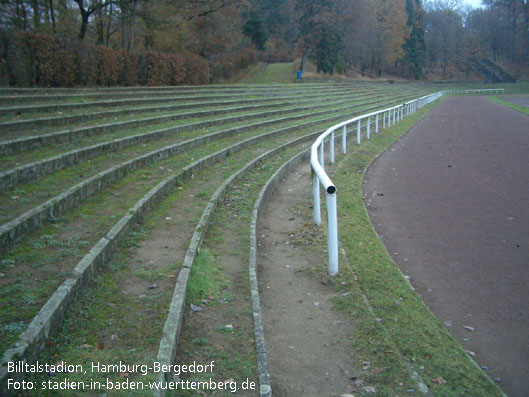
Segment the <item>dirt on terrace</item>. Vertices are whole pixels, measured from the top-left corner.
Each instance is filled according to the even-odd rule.
[[[257,229],[258,242],[257,253],[258,275],[264,327],[273,396],[337,396],[355,392],[355,355],[352,349],[351,336],[355,328],[354,322],[347,316],[334,310],[331,299],[336,294],[328,284],[328,276],[320,270],[326,268],[327,257],[319,241],[318,230],[310,222],[310,193],[311,189],[310,164],[303,163],[282,181],[265,207]]]

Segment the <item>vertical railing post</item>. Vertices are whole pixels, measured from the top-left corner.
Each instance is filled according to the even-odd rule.
[[[330,136],[330,140],[329,151],[330,151],[329,156],[330,154],[329,160],[331,164],[334,164],[334,131],[332,131]]]
[[[338,273],[338,234],[337,215],[336,192],[328,193],[327,191],[326,196],[328,223],[327,239],[328,241],[328,260],[329,258],[328,269],[329,273],[332,277]]]
[[[360,146],[361,142],[361,120],[358,120],[357,125],[357,142]]]
[[[376,114],[375,127],[375,133],[378,133],[379,131],[379,113]]]
[[[370,139],[370,117],[368,117],[367,120],[367,127],[366,131],[367,131],[366,133],[367,139]]]
[[[319,180],[317,174],[312,169],[312,182],[313,204],[313,219],[316,225],[320,225],[321,221],[320,205]]]
[[[319,162],[322,168],[324,169],[324,142],[322,141],[320,146],[319,149]]]
[[[386,126],[386,113],[385,111],[381,114],[383,114],[383,130],[385,130]]]
[[[342,150],[345,155],[346,152],[346,142],[347,134],[346,125],[343,126],[342,135]]]

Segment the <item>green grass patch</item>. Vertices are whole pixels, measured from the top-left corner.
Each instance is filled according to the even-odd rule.
[[[337,298],[337,305],[351,314],[360,323],[354,337],[354,345],[365,361],[382,370],[378,375],[372,375],[378,385],[377,395],[392,395],[408,387],[413,369],[436,396],[477,395],[495,396],[501,394],[495,385],[475,364],[411,288],[389,255],[372,227],[365,207],[362,189],[364,171],[377,155],[415,124],[434,105],[429,105],[396,125],[351,150],[337,171],[333,179],[339,190],[338,210],[339,216],[339,233],[351,266],[341,265],[340,278],[334,282],[337,287],[350,293],[345,297]],[[369,300],[368,308],[363,302],[363,295]],[[447,382],[440,384],[435,381],[441,378]]]
[[[517,104],[507,101],[501,99],[496,97],[490,97],[488,98],[495,102],[510,108],[518,111],[525,114],[529,115],[529,107]]]
[[[278,63],[268,64],[260,63],[249,68],[241,73],[236,79],[238,84],[285,84],[294,83],[296,76],[296,65],[295,61],[290,63]]]
[[[223,289],[226,284],[227,279],[219,262],[217,255],[206,249],[202,249],[200,253],[195,258],[188,282],[186,299],[188,303],[199,304],[205,299],[221,299]]]

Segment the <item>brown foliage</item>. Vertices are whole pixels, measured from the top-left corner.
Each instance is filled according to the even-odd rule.
[[[197,55],[186,56],[150,51],[138,54],[123,50],[113,50],[103,46],[90,46],[77,41],[69,42],[60,40],[50,35],[20,32],[14,33],[3,39],[0,68],[0,80],[16,86],[64,87],[79,86],[110,86],[121,85],[125,86],[140,85],[160,86],[186,84],[207,84],[210,78],[209,63]],[[247,57],[239,59],[240,64],[247,63]]]
[[[124,50],[120,50],[121,66],[120,71],[120,75],[119,79],[120,85],[129,86],[140,85],[140,68],[138,56],[128,51]]]
[[[185,83],[185,58],[175,54],[169,54],[152,51],[148,51],[141,55],[139,59],[140,66],[141,84],[152,86],[176,85]]]
[[[14,81],[23,86],[36,86],[51,87],[59,85],[69,87],[75,85],[75,65],[74,54],[64,48],[58,40],[51,36],[43,34],[35,34],[24,32],[16,32],[9,38],[4,61],[7,67],[1,72],[10,73],[9,79],[11,83]]]
[[[241,69],[243,69],[258,61],[258,51],[246,49],[223,57],[214,62],[212,66],[212,76],[213,80],[222,79],[227,79],[233,76]]]
[[[185,83],[195,85],[208,84],[210,80],[210,74],[209,65],[207,61],[200,57],[196,55],[192,55],[187,57],[185,65],[186,71]]]

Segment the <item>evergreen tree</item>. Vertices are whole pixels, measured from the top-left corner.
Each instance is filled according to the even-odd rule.
[[[422,74],[422,69],[425,64],[425,60],[426,50],[424,36],[424,12],[421,0],[406,0],[406,11],[408,16],[407,25],[410,29],[410,35],[406,40],[404,47],[405,56],[403,61],[408,65],[410,77],[412,76],[416,79],[420,79]]]
[[[265,46],[269,36],[267,29],[266,29],[262,20],[257,12],[251,12],[246,22],[243,27],[243,33],[255,44],[257,49],[261,51],[265,51]]]
[[[317,44],[314,59],[315,57],[318,72],[333,74],[335,70],[339,66],[342,61],[340,54],[343,47],[343,38],[341,32],[336,29],[328,27],[323,27],[322,30],[321,38]]]

